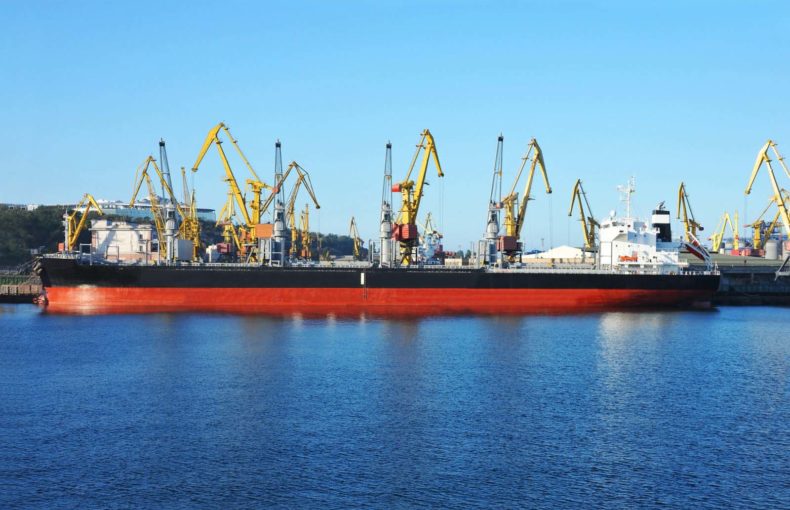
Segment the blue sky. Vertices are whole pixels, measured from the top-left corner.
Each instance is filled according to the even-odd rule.
[[[662,199],[674,210],[678,184],[685,180],[696,215],[710,233],[725,209],[756,217],[769,197],[768,180],[760,175],[751,198],[745,200],[743,190],[758,149],[770,136],[790,156],[790,46],[783,31],[790,25],[790,5],[786,2],[462,2],[290,2],[264,4],[260,2],[35,2],[4,3],[0,49],[3,65],[0,93],[4,121],[0,126],[0,202],[50,203],[75,202],[86,190],[100,198],[129,199],[135,167],[166,138],[172,168],[191,167],[208,129],[221,120],[228,124],[259,174],[270,183],[276,138],[282,139],[284,161],[296,160],[311,173],[322,209],[311,217],[314,230],[343,233],[354,214],[364,238],[376,237],[385,142],[392,140],[395,180],[403,178],[422,128],[434,133],[446,178],[432,177],[421,209],[439,218],[447,249],[466,248],[483,233],[497,134],[504,133],[506,185],[510,182],[531,136],[541,143],[554,193],[549,197],[538,188],[523,231],[528,247],[582,243],[578,222],[566,214],[574,179],[582,178],[596,216],[621,207],[615,187],[636,176],[635,210],[644,216]],[[220,208],[227,194],[218,158],[212,152],[194,177],[200,206]],[[240,161],[232,160],[239,180],[247,177]]]

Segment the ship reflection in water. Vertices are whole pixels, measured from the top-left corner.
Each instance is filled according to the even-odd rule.
[[[790,457],[786,374],[790,371],[790,344],[781,332],[790,329],[789,314],[770,308],[725,308],[707,312],[611,312],[561,316],[433,317],[384,320],[372,316],[318,318],[297,314],[273,317],[201,314],[67,316],[40,312],[32,305],[0,310],[0,402],[4,403],[0,430],[1,506],[112,507],[122,500],[141,507],[217,506],[350,507],[527,507],[531,508],[604,507],[782,507]]]

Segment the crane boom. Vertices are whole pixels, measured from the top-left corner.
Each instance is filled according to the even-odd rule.
[[[353,243],[353,255],[356,260],[361,260],[361,249],[363,242],[359,235],[355,219],[352,215],[349,227],[349,235],[352,239]]]
[[[787,176],[790,177],[790,171],[784,162],[784,159],[778,151],[775,142],[769,139],[759,151],[752,170],[747,186],[745,190],[745,194],[750,194],[755,180],[758,173],[763,164],[765,164],[773,192],[773,197],[777,205],[781,219],[785,229],[786,235],[790,236],[790,214],[784,200],[772,166],[768,151],[772,150]]]
[[[691,242],[691,236],[697,236],[697,230],[701,231],[705,229],[695,219],[684,183],[682,181],[679,187],[678,194],[677,219],[681,219],[684,227],[684,238],[686,242]]]
[[[739,250],[740,242],[738,231],[738,215],[736,211],[732,217],[726,211],[721,219],[716,229],[709,239],[712,241],[712,248],[713,252],[719,252],[722,244],[727,225],[729,225],[733,235],[733,246],[735,250]]]
[[[246,226],[254,239],[254,226],[259,223],[262,210],[259,205],[260,190],[269,187],[261,181],[236,141],[224,123],[219,123],[209,131],[193,166],[191,171],[196,172],[209,149],[212,145],[216,146],[219,155],[225,172],[226,178],[234,198],[243,217]],[[252,188],[257,198],[253,200],[251,207],[253,214],[248,210],[246,200],[239,186],[228,160],[219,137],[219,132],[223,130],[254,178],[246,181]]]
[[[528,202],[532,200],[531,191],[536,169],[540,168],[547,195],[552,192],[546,169],[542,151],[535,138],[531,138],[526,152],[522,159],[522,163],[515,178],[509,194],[501,200],[502,206],[505,210],[505,235],[499,239],[499,250],[506,253],[509,260],[513,261],[520,250],[520,245],[519,241],[525,221]],[[531,161],[523,194],[520,198],[517,188],[526,166]]]
[[[582,181],[578,178],[572,190],[572,194],[568,216],[572,216],[575,203],[578,203],[578,207],[583,234],[585,248],[590,249],[595,249],[595,228],[599,227],[599,223],[594,219],[586,194],[582,186]]]
[[[86,193],[71,213],[64,214],[65,224],[65,250],[69,252],[73,251],[80,234],[84,228],[89,214],[93,206],[99,215],[103,214],[102,209],[91,194]],[[76,221],[76,215],[82,211],[82,215],[79,222]]]
[[[160,241],[164,239],[165,221],[158,203],[155,188],[150,181],[149,168],[153,168],[166,195],[165,199],[175,210],[179,218],[178,226],[180,238],[192,241],[193,251],[193,259],[197,259],[200,248],[200,224],[197,218],[193,196],[187,210],[185,210],[186,204],[181,205],[167,179],[167,175],[160,168],[151,154],[138,168],[135,181],[134,191],[129,205],[132,207],[141,187],[142,181],[146,181],[149,191],[149,199],[152,205],[152,214]]]
[[[149,201],[156,231],[159,242],[163,242],[165,238],[165,222],[155,187],[152,182],[147,170],[152,158],[150,155],[137,170],[133,194],[129,202],[129,207],[133,208],[143,182],[145,180],[149,195]]]
[[[749,225],[753,230],[753,247],[756,249],[764,249],[766,243],[775,230],[778,226],[781,220],[781,212],[778,208],[771,222],[767,224],[762,218],[776,202],[775,197],[771,197],[768,203],[754,222]],[[782,195],[784,204],[786,208],[790,207],[790,192],[783,188],[780,191]]]
[[[421,137],[405,178],[402,182],[393,185],[392,191],[402,193],[402,204],[400,213],[395,223],[394,234],[395,239],[400,242],[401,250],[401,263],[405,265],[412,264],[413,250],[419,237],[416,222],[426,183],[427,170],[431,160],[433,160],[439,178],[444,177],[433,136],[427,128],[421,133]],[[421,152],[424,154],[418,171],[416,184],[411,178]]]

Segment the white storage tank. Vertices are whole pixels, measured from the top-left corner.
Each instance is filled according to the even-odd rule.
[[[779,241],[772,239],[768,239],[765,245],[765,258],[768,260],[775,260],[780,259],[780,253],[779,249],[780,245]]]

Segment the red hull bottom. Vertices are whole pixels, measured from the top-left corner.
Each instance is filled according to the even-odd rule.
[[[86,313],[217,312],[283,315],[291,314],[352,316],[366,314],[377,316],[405,316],[479,314],[483,315],[539,313],[561,313],[613,309],[689,306],[708,302],[711,296],[710,291],[698,290],[580,289],[439,289],[279,288],[189,288],[87,287],[51,287],[46,289],[48,311],[59,313]]]

